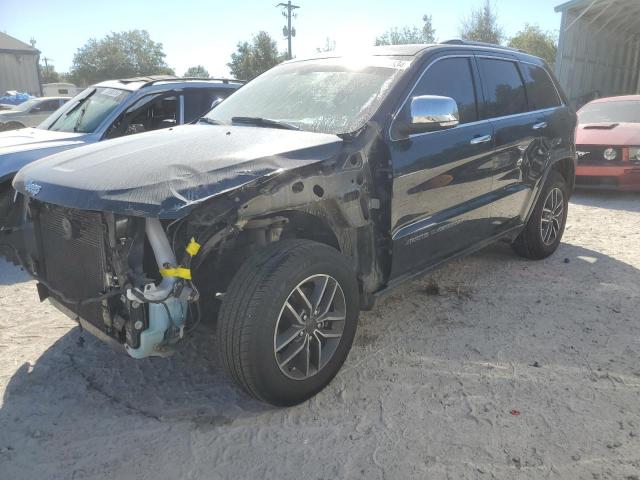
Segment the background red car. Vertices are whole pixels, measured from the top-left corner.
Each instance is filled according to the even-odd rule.
[[[640,95],[604,98],[592,101],[578,111],[578,125],[576,133],[576,144],[578,159],[578,165],[576,173],[576,185],[583,187],[625,190],[640,190]]]

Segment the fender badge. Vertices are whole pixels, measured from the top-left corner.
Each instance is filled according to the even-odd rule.
[[[33,182],[29,181],[31,182],[26,183],[24,187],[27,193],[34,197],[38,195],[40,192],[42,188],[42,186]]]

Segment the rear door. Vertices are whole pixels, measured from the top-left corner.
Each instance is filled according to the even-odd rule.
[[[549,161],[551,121],[547,110],[537,108],[528,97],[529,92],[525,86],[525,72],[518,61],[506,55],[501,55],[491,56],[477,55],[477,62],[482,82],[485,101],[482,110],[483,118],[490,120],[494,128],[493,201],[491,207],[492,226],[491,234],[496,235],[523,224],[530,207],[535,187]]]
[[[460,115],[460,125],[449,129],[411,135],[404,139],[392,126],[389,145],[393,167],[392,227],[393,248],[392,278],[438,263],[448,257],[467,248],[485,238],[488,234],[489,204],[492,176],[492,123],[479,120],[478,101],[480,94],[473,54],[431,58],[411,91],[399,107],[394,126],[408,120],[411,99],[416,96],[433,95],[451,97],[457,102]]]

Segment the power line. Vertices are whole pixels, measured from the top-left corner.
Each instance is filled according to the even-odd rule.
[[[296,32],[295,28],[292,28],[292,18],[297,16],[293,11],[300,8],[300,6],[294,5],[292,4],[291,0],[286,3],[281,3],[275,6],[279,7],[283,7],[282,13],[287,19],[287,25],[283,29],[283,33],[285,37],[288,41],[288,52],[287,57],[289,60],[293,58],[292,53],[292,38],[296,36]]]

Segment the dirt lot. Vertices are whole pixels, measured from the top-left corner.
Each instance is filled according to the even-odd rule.
[[[508,245],[494,246],[402,288],[373,311],[362,315],[354,348],[342,372],[322,394],[297,408],[278,410],[253,402],[227,381],[217,362],[214,331],[211,327],[172,358],[135,361],[80,332],[74,323],[48,305],[37,303],[34,284],[11,266],[0,264],[0,479],[138,478],[149,479],[261,479],[548,478],[639,479],[640,464],[640,195],[581,193],[573,199],[565,241],[555,256],[542,262],[527,262],[512,255]]]

